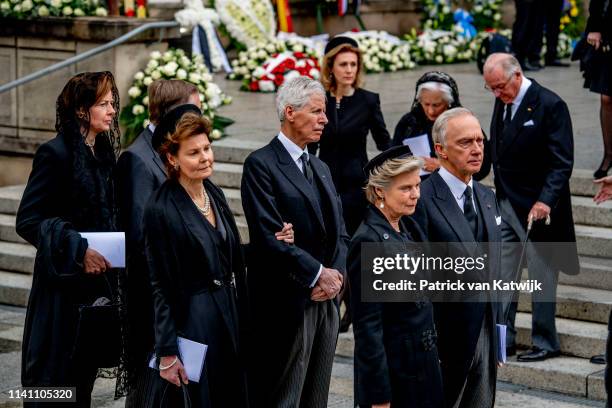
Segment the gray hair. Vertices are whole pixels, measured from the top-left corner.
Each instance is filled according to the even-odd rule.
[[[445,147],[446,145],[446,134],[448,122],[452,119],[461,116],[467,115],[476,117],[470,110],[463,107],[457,107],[448,110],[444,112],[438,117],[434,123],[432,130],[432,137],[435,144],[440,144]]]
[[[416,98],[420,103],[421,99],[421,95],[423,90],[438,92],[442,93],[443,99],[447,102],[449,106],[455,102],[453,97],[451,88],[446,84],[440,82],[432,81],[428,81],[430,82],[425,82],[421,84],[417,87]]]
[[[513,55],[505,53],[493,53],[488,56],[486,60],[483,68],[483,72],[491,72],[495,68],[499,66],[502,70],[507,78],[508,78],[517,72],[521,72],[522,75],[522,70],[519,62]]]
[[[376,193],[375,189],[378,188],[385,190],[390,186],[393,178],[403,173],[411,172],[416,170],[420,170],[423,166],[423,161],[421,158],[414,156],[408,156],[410,157],[392,159],[388,160],[371,170],[365,189],[366,198],[370,203],[375,204],[376,200],[380,198]]]
[[[280,122],[284,122],[285,116],[285,110],[287,106],[292,106],[294,109],[299,110],[303,108],[314,94],[318,94],[325,98],[325,91],[322,84],[318,81],[309,78],[304,76],[300,76],[287,81],[282,84],[278,91],[276,99],[276,107]]]

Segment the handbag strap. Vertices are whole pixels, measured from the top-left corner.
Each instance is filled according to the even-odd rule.
[[[191,402],[188,390],[186,386],[181,382],[180,387],[182,391],[183,399],[183,404],[184,408],[191,408]],[[164,404],[166,399],[167,391],[168,389],[172,384],[166,381],[167,382],[164,388],[160,402],[160,408],[165,408]]]

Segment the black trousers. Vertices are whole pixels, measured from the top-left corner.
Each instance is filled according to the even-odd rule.
[[[546,0],[515,0],[516,15],[512,32],[512,48],[519,62],[532,61],[539,60],[542,43],[543,25],[542,4]]]

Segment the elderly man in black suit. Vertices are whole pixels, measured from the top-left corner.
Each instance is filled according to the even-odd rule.
[[[153,345],[153,311],[148,271],[145,267],[143,225],[144,209],[153,192],[157,190],[166,179],[166,170],[152,140],[155,127],[166,113],[176,106],[190,103],[200,107],[199,90],[192,84],[178,80],[159,80],[152,83],[148,89],[150,123],[138,136],[130,147],[121,154],[117,164],[117,192],[121,224],[126,233],[128,290],[128,316],[130,329],[128,335],[128,350],[129,358],[128,367],[130,390],[126,403],[126,407],[141,406],[140,398],[144,398],[148,369],[147,360]]]
[[[556,302],[556,291],[559,269],[568,274],[577,274],[579,270],[569,184],[573,166],[573,142],[572,125],[567,105],[558,95],[543,87],[534,80],[524,77],[518,61],[510,54],[496,53],[488,57],[483,72],[486,86],[496,97],[491,125],[491,151],[496,191],[504,220],[512,227],[503,241],[524,241],[528,224],[534,222],[529,238],[531,242],[541,244],[527,245],[526,255],[530,279],[535,279],[542,283],[543,290],[532,293],[532,350],[518,356],[518,361],[537,361],[560,355],[560,346],[555,324]],[[509,355],[515,353],[515,336],[514,319],[516,311],[516,301],[510,305],[507,343]],[[503,274],[516,273],[519,245],[504,254]],[[562,243],[554,247],[543,242]],[[549,217],[551,223],[547,226],[543,221]]]
[[[502,224],[494,193],[488,188],[475,181],[472,176],[480,170],[483,159],[484,136],[480,124],[470,111],[464,108],[453,108],[443,113],[435,122],[432,133],[436,151],[442,167],[421,184],[421,195],[414,217],[424,230],[428,240],[434,242],[488,243],[480,246],[488,253],[488,275],[478,279],[484,281],[499,274],[501,250],[500,244]],[[494,405],[497,364],[497,343],[496,326],[499,311],[492,293],[482,295],[477,299],[465,299],[461,302],[439,302],[434,304],[434,316],[438,333],[438,347],[442,371],[445,407],[488,408]],[[465,249],[469,256],[472,246],[466,244]]]
[[[281,130],[268,145],[252,153],[245,162],[241,189],[243,206],[248,223],[250,240],[248,263],[248,283],[253,325],[263,335],[251,340],[251,385],[252,407],[326,407],[339,323],[338,307],[335,298],[343,285],[348,238],[343,221],[341,204],[327,166],[316,157],[308,154],[307,145],[319,140],[327,120],[325,113],[325,91],[319,83],[303,76],[284,83],[277,94],[277,110],[281,124]],[[284,222],[292,223],[295,234],[295,245],[286,245],[274,239],[274,232],[282,228]]]

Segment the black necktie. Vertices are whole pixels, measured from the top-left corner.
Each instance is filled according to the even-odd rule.
[[[313,184],[313,173],[309,162],[309,158],[308,153],[304,152],[301,157],[300,159],[301,159],[303,169],[303,173],[307,180],[310,184]]]
[[[463,211],[466,218],[471,228],[475,238],[477,238],[477,215],[474,208],[472,189],[470,186],[467,186],[464,193],[464,200]]]
[[[505,113],[503,122],[504,126],[504,130],[505,129],[510,125],[512,117],[512,105],[511,103],[505,105]]]

